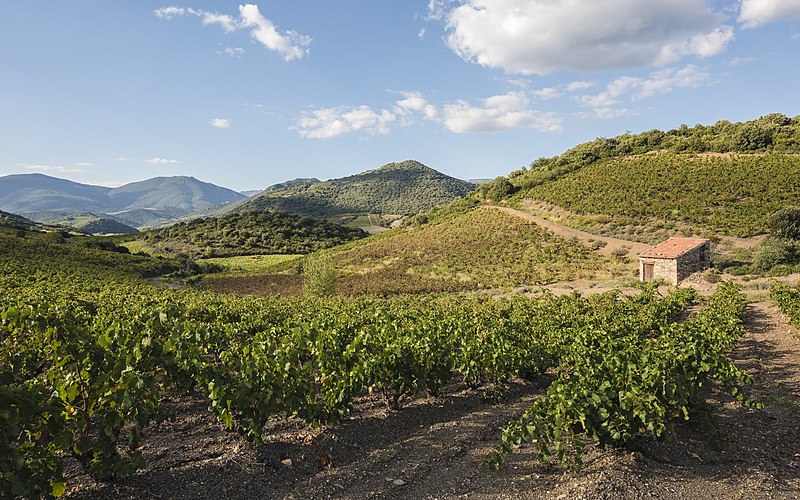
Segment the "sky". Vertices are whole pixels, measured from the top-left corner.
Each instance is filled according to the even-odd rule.
[[[773,112],[800,115],[800,0],[261,0],[252,2],[178,0],[5,0],[0,7],[0,175],[37,172],[85,183],[113,186],[158,176],[187,175],[237,190],[252,190],[297,177],[337,178],[410,158],[461,179],[494,178],[594,138],[724,120],[745,121]]]

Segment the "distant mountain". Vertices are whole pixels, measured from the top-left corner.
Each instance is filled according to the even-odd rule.
[[[247,197],[251,197],[262,192],[262,190],[247,190],[245,191],[240,191],[239,193]]]
[[[111,188],[82,184],[41,174],[15,174],[0,177],[0,210],[18,213],[40,211],[84,211],[101,212],[110,208],[108,197]]]
[[[175,177],[158,177],[138,182],[131,183],[109,191],[108,196],[117,210],[180,208],[190,213],[206,206],[230,202],[245,198],[245,196],[232,190],[197,180],[193,177],[177,176]]]
[[[240,212],[274,210],[319,217],[333,217],[344,214],[368,213],[406,215],[419,213],[463,197],[475,189],[475,185],[443,174],[416,161],[410,160],[399,163],[391,163],[379,168],[348,177],[321,182],[315,179],[298,179],[287,182],[285,187],[270,189],[236,206],[235,210]]]
[[[17,174],[0,177],[0,210],[18,213],[36,213],[40,220],[48,217],[41,213],[56,212],[61,216],[89,212],[94,216],[108,219],[137,228],[173,222],[180,218],[203,208],[243,200],[245,196],[232,190],[184,176],[168,177],[159,177],[114,188],[82,184],[41,174]]]

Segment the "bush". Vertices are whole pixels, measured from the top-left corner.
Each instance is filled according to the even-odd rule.
[[[768,225],[771,237],[782,239],[800,240],[800,208],[796,207],[786,207],[775,212],[770,218]]]
[[[314,297],[325,297],[335,294],[337,279],[333,263],[329,256],[315,256],[305,260],[303,264],[303,286],[305,294]]]
[[[792,240],[767,237],[762,243],[755,257],[753,264],[753,268],[761,272],[765,272],[780,264],[791,264],[796,262],[800,254],[799,250],[800,242]]]

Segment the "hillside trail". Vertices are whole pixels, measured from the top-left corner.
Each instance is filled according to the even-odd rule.
[[[438,398],[426,397],[406,401],[401,411],[388,411],[379,397],[366,395],[358,399],[354,413],[338,426],[310,431],[299,422],[276,417],[267,424],[268,443],[258,446],[243,441],[216,421],[206,410],[207,402],[199,397],[179,396],[165,403],[177,412],[177,419],[146,431],[142,448],[149,467],[115,483],[96,483],[84,477],[70,493],[69,498],[272,499],[374,498],[585,499],[707,499],[800,498],[800,336],[772,302],[750,302],[746,333],[732,355],[737,365],[755,376],[749,391],[766,406],[763,410],[748,410],[710,383],[705,398],[715,410],[713,423],[709,426],[677,424],[675,434],[667,438],[636,437],[626,448],[605,450],[589,447],[581,473],[566,473],[558,466],[540,464],[531,445],[518,449],[498,472],[482,466],[483,457],[496,445],[502,426],[519,415],[543,394],[549,381],[514,384],[501,404],[489,404],[458,381],[449,384]]]
[[[497,209],[510,215],[515,216],[536,224],[546,229],[555,234],[568,239],[575,238],[587,244],[598,241],[604,242],[606,245],[599,249],[598,252],[608,257],[613,256],[614,251],[620,249],[627,249],[630,256],[637,256],[652,246],[647,244],[610,237],[596,235],[583,231],[565,226],[511,207],[491,206],[490,208]]]

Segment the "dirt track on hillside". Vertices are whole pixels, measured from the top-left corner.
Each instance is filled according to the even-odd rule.
[[[766,406],[764,410],[748,410],[711,386],[706,398],[717,410],[715,440],[709,441],[708,429],[677,423],[675,436],[667,439],[637,438],[626,449],[602,451],[590,448],[582,473],[568,475],[556,466],[539,464],[530,448],[521,448],[498,473],[481,466],[482,457],[494,446],[504,423],[517,416],[544,392],[548,379],[536,384],[516,384],[500,406],[482,402],[477,393],[452,382],[439,398],[422,398],[407,402],[401,411],[388,411],[380,398],[366,395],[359,400],[352,416],[336,428],[308,431],[298,421],[276,418],[268,424],[269,443],[260,446],[252,445],[224,428],[205,410],[206,403],[199,397],[181,396],[165,403],[177,413],[177,419],[148,430],[141,447],[149,466],[141,472],[116,483],[96,484],[73,468],[71,498],[168,498],[172,499],[225,498],[485,498],[684,498],[701,499],[800,498],[800,337],[771,302],[751,304],[747,335],[741,340],[734,355],[737,364],[752,373],[756,381],[751,390]]]
[[[612,256],[615,250],[624,248],[628,250],[631,257],[635,257],[649,248],[651,246],[646,244],[609,237],[596,235],[583,231],[558,224],[538,216],[522,211],[508,207],[493,206],[493,208],[534,223],[560,236],[568,239],[572,238],[576,238],[587,244],[598,241],[604,242],[606,244],[597,251],[606,256]]]

